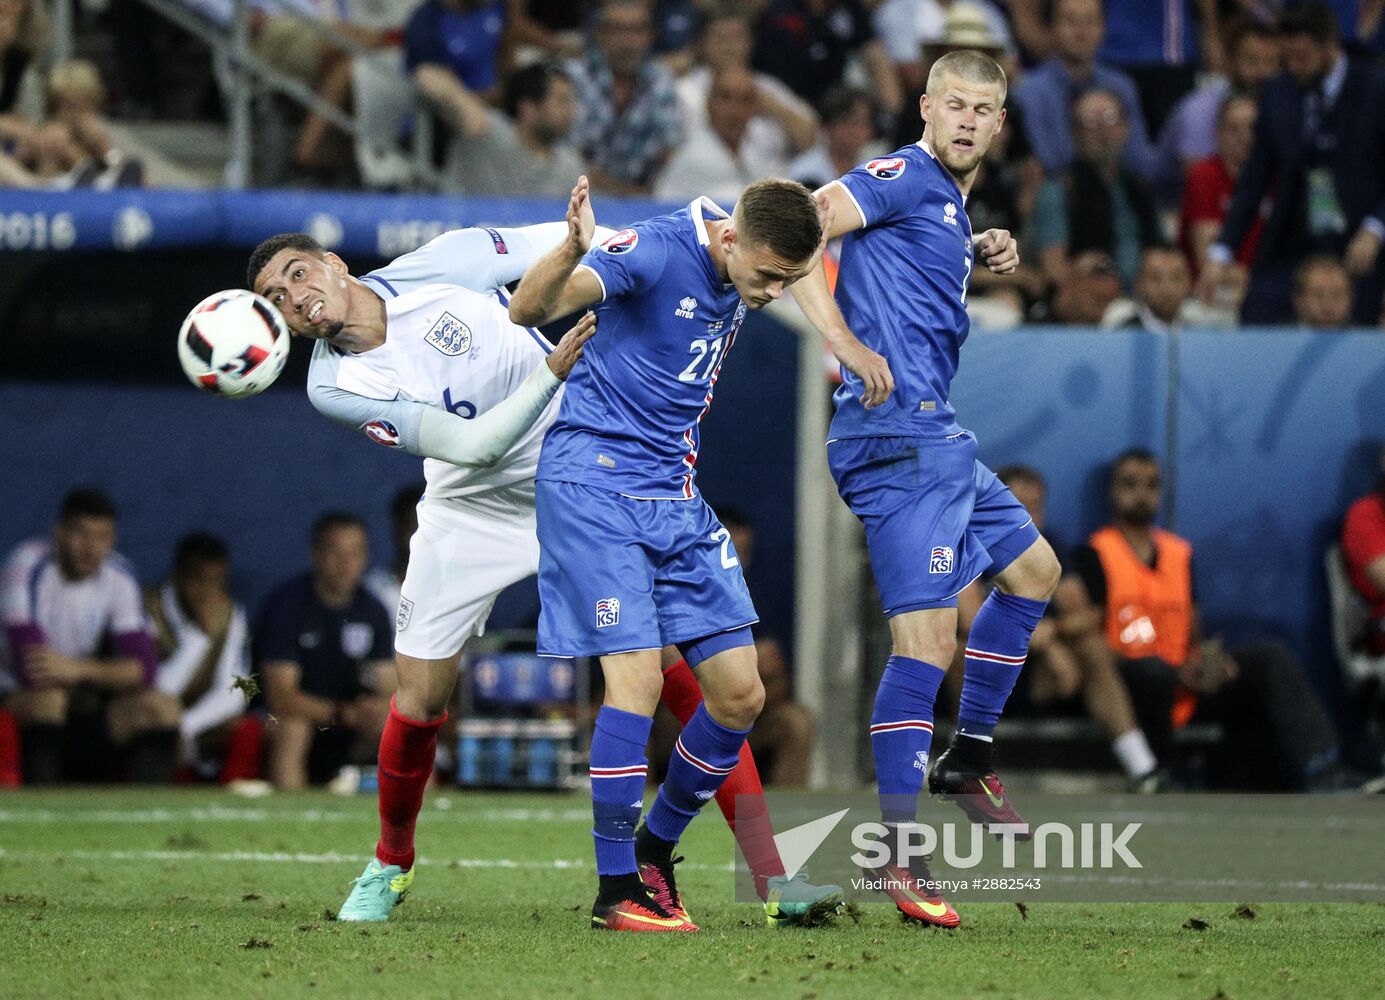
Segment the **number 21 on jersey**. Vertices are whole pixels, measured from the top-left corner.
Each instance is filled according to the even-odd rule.
[[[723,347],[724,335],[713,339],[698,339],[691,341],[689,350],[693,357],[686,367],[678,376],[679,381],[688,382],[703,380],[709,378],[715,369]]]

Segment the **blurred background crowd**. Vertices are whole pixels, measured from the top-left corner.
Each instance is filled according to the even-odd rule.
[[[215,186],[219,184],[440,191],[460,194],[562,196],[584,170],[598,193],[685,201],[701,193],[728,203],[754,178],[786,175],[816,186],[920,136],[918,100],[932,60],[955,48],[993,53],[1009,74],[1008,121],[968,201],[974,228],[1005,227],[1021,236],[1026,253],[1019,280],[975,279],[974,322],[993,329],[1044,321],[1153,329],[1287,323],[1314,329],[1377,324],[1381,314],[1380,245],[1385,233],[1385,0],[570,0],[80,0],[57,20],[40,0],[0,0],[0,184],[18,187]],[[237,107],[251,112],[237,133]]]

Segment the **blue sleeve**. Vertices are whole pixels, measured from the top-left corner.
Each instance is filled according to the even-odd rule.
[[[404,40],[404,56],[406,70],[411,73],[422,64],[434,64],[451,68],[440,26],[440,8],[433,4],[425,3],[415,10],[407,22]]]
[[[664,237],[657,231],[642,227],[635,227],[617,232],[585,255],[580,265],[594,272],[602,284],[604,301],[639,294],[653,287],[664,270],[668,252]]]
[[[863,227],[870,227],[912,214],[917,209],[926,181],[917,164],[902,156],[892,154],[869,161],[855,168],[842,177],[840,181],[852,198],[863,218]]]

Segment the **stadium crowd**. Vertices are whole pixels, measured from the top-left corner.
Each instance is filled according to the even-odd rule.
[[[355,145],[323,116],[277,100],[257,102],[257,138],[275,146],[267,120],[287,117],[286,140],[255,181],[264,184],[396,187],[409,183],[404,154],[415,122],[409,83],[435,125],[433,158],[442,190],[466,195],[565,195],[577,173],[586,171],[598,196],[641,195],[682,202],[701,193],[728,203],[754,179],[784,175],[816,185],[917,138],[917,102],[929,65],[945,52],[968,47],[994,54],[1009,74],[1008,120],[967,203],[976,230],[1000,226],[1020,234],[1027,253],[1018,281],[977,274],[970,312],[980,329],[1047,321],[1164,330],[1279,323],[1311,329],[1377,324],[1381,313],[1381,242],[1385,235],[1385,4],[1372,0],[1186,0],[1136,4],[1081,0],[624,0],[554,3],[537,0],[381,0],[340,5],[298,0],[252,0],[249,27],[253,54],[278,77],[310,86],[325,103],[357,113]],[[112,35],[116,46],[87,45],[101,61],[51,59],[52,31],[40,0],[2,0],[0,15],[0,183],[28,188],[140,184],[145,165],[115,145],[106,112],[123,122],[186,113],[191,82],[169,87],[174,52],[189,41],[135,0],[119,0],[87,29]],[[230,0],[183,0],[191,15],[223,34],[235,14]],[[223,115],[225,75],[204,67],[199,107]]]

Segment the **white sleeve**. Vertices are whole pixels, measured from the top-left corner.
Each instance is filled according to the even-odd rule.
[[[211,640],[195,626],[179,627],[169,624],[178,644],[168,657],[159,662],[155,680],[155,689],[174,697],[180,697],[196,669],[210,649]]]
[[[560,221],[515,228],[467,228],[444,233],[418,249],[365,276],[369,280],[378,280],[389,290],[397,294],[430,284],[451,284],[485,294],[519,280],[531,265],[563,240],[567,231],[566,221]],[[599,226],[596,239],[602,240],[613,232]]]
[[[238,674],[248,673],[248,628],[244,610],[238,605],[234,611],[212,685],[200,699],[185,710],[180,720],[180,729],[185,739],[194,739],[201,734],[245,712],[245,697],[231,685]]]
[[[490,409],[469,420],[428,404],[404,399],[375,400],[325,383],[309,386],[310,401],[318,411],[338,423],[361,432],[374,441],[413,454],[464,467],[486,467],[496,464],[532,427],[562,383],[542,361],[514,393]]]
[[[111,632],[117,635],[147,631],[147,623],[139,585],[130,571],[122,567],[116,571],[116,579],[113,589],[110,623]]]

